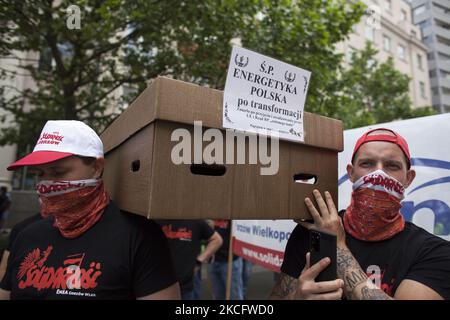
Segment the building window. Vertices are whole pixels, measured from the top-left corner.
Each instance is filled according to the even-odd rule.
[[[366,24],[365,27],[365,35],[366,39],[367,39],[373,42],[375,37],[375,32],[374,28],[370,25]]]
[[[383,47],[386,52],[391,52],[391,40],[388,36],[384,35],[383,38]]]
[[[439,12],[446,15],[450,15],[450,9],[448,9],[442,6],[437,3],[433,3],[433,9],[434,9]]]
[[[423,62],[422,55],[418,54],[417,54],[417,60],[418,66],[420,70],[423,70]]]
[[[450,72],[445,72],[447,71],[440,70],[441,76],[448,80],[450,80]]]
[[[423,34],[424,29],[428,26],[430,25],[428,20],[424,21],[423,21],[418,24],[419,27]]]
[[[406,58],[405,51],[405,47],[401,45],[400,44],[397,48],[397,52],[399,59],[404,60],[405,62]]]
[[[419,84],[421,97],[424,98],[426,98],[426,96],[425,83],[422,81],[420,81]]]
[[[436,20],[435,22],[437,26],[443,28],[447,30],[450,30],[450,24],[449,24],[445,22],[439,21],[441,20]]]
[[[407,13],[406,11],[402,9],[400,13],[400,21],[407,21]]]
[[[422,42],[426,44],[426,45],[430,45],[433,41],[433,38],[430,36],[426,36],[428,37],[424,37],[422,40]]]
[[[429,72],[429,77],[431,78],[435,78],[437,74],[436,70],[432,70],[430,71]]]
[[[438,35],[437,34],[436,39],[438,44],[443,44],[447,46],[450,46],[450,39],[446,38],[447,37],[442,37]],[[446,50],[442,51],[448,53],[448,51]]]
[[[425,5],[421,5],[423,6],[420,6],[414,9],[413,14],[415,16],[419,15],[424,12],[426,11],[426,9]]]
[[[447,55],[442,53],[438,53],[438,55],[439,59],[440,59],[448,63],[450,63],[450,55]]]
[[[392,1],[390,0],[385,0],[384,7],[386,12],[387,12],[391,13],[392,9]]]

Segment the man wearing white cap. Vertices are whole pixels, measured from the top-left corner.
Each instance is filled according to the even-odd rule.
[[[12,244],[6,272],[0,286],[0,298],[7,299],[179,299],[179,288],[172,265],[167,240],[157,224],[137,215],[122,213],[110,199],[101,179],[104,166],[103,147],[101,140],[93,130],[81,121],[48,121],[44,127],[32,153],[10,165],[7,170],[14,170],[23,166],[30,166],[38,175],[38,183],[36,188],[40,201],[42,219],[26,226],[17,236]]]

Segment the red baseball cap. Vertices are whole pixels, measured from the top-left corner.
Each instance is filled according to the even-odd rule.
[[[356,142],[352,156],[351,162],[353,163],[354,158],[356,153],[363,144],[367,142],[374,141],[382,141],[394,143],[399,146],[405,155],[408,163],[408,170],[411,166],[411,159],[408,145],[405,139],[400,135],[394,131],[390,129],[384,128],[377,128],[367,132],[360,137]],[[380,134],[368,135],[375,131],[381,131],[379,130],[387,131],[391,132],[394,136],[384,134]]]
[[[56,161],[74,155],[98,158],[103,158],[103,145],[101,140],[92,128],[80,121],[70,120],[51,120],[46,123],[34,148],[33,152],[8,166],[7,170],[15,170],[24,166],[30,166],[44,164]]]

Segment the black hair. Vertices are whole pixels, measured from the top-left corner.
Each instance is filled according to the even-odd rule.
[[[78,158],[82,160],[83,164],[87,166],[93,165],[93,164],[97,159],[98,158],[92,157],[79,156],[77,155]],[[102,172],[100,174],[100,178],[102,178],[103,174],[103,169]]]
[[[81,159],[84,164],[90,166],[88,165],[92,165],[95,162],[97,158],[93,157],[78,156],[77,154],[77,157]]]

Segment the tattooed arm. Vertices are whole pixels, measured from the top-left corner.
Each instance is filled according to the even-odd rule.
[[[392,298],[370,281],[350,251],[345,245],[342,245],[337,247],[337,270],[339,278],[343,279],[345,284],[344,289],[344,293],[348,299],[357,300],[418,300],[441,300],[444,298],[435,291],[427,286],[419,282],[407,279],[402,281],[396,291],[394,298]]]
[[[289,300],[293,299],[298,286],[298,282],[299,280],[281,272],[278,280],[272,291],[271,295],[270,295],[269,299],[274,300]]]
[[[359,264],[350,251],[345,245],[342,245],[337,247],[337,269],[338,277],[344,280],[344,293],[348,300],[391,300],[392,298],[374,284],[372,282],[367,276],[361,268]]]
[[[331,196],[329,192],[325,192],[325,200],[317,189],[313,191],[319,210],[317,210],[310,198],[305,198],[305,203],[310,213],[314,220],[314,224],[303,222],[298,222],[308,229],[315,229],[331,233],[336,234],[337,238],[337,269],[338,277],[344,281],[344,294],[348,299],[359,300],[387,300],[391,298],[380,289],[377,288],[368,278],[346,245],[345,238],[345,233],[341,218],[339,216]]]
[[[337,267],[338,277],[344,281],[344,294],[348,299],[359,300],[391,300],[392,298],[370,281],[346,245],[344,228],[335,206],[332,198],[329,192],[325,192],[325,199],[323,199],[319,191],[314,189],[313,193],[319,208],[319,212],[310,199],[306,198],[305,203],[311,215],[314,220],[314,224],[300,221],[298,222],[306,228],[318,230],[336,234],[337,238]],[[410,279],[404,279],[397,288],[394,299],[443,299],[443,297],[434,290],[426,285]]]
[[[341,299],[343,292],[343,281],[339,279],[331,281],[315,282],[315,278],[330,264],[330,258],[324,258],[312,266],[310,266],[310,254],[306,253],[306,264],[299,278],[297,279],[283,273],[281,273],[280,278],[273,290],[270,299],[278,299],[318,300],[337,300]]]

